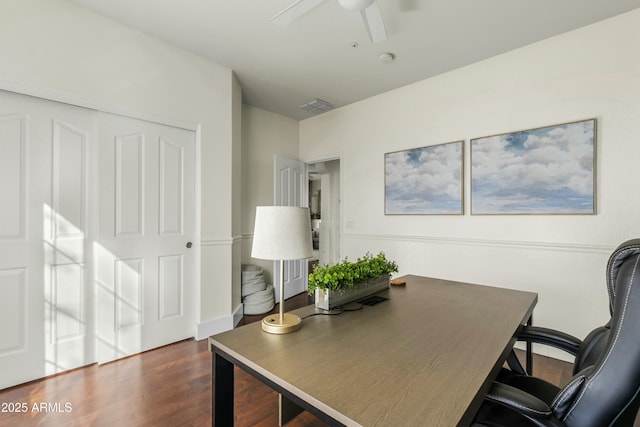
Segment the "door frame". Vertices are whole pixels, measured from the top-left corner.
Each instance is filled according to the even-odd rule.
[[[308,182],[309,166],[310,165],[338,160],[339,164],[339,173],[340,181],[338,198],[340,202],[339,207],[339,258],[340,260],[344,259],[344,231],[345,227],[344,214],[344,202],[342,204],[344,188],[343,181],[344,183],[344,166],[343,168],[344,161],[341,152],[337,154],[320,157],[307,160],[302,160],[307,166],[307,180]]]

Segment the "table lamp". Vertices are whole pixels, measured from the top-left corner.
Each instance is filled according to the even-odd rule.
[[[285,334],[299,330],[301,326],[301,320],[298,316],[284,312],[284,261],[309,258],[313,255],[312,246],[310,215],[308,208],[289,206],[257,206],[256,211],[251,257],[258,259],[280,261],[280,293],[279,314],[273,314],[264,318],[262,322],[262,329],[266,332],[274,334]]]

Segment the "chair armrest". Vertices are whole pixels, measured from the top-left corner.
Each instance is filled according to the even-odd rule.
[[[486,396],[487,400],[500,404],[524,415],[531,416],[537,418],[548,418],[552,413],[550,407],[542,400],[520,389],[495,381]]]
[[[558,419],[552,416],[552,410],[545,402],[538,398],[517,388],[498,382],[494,382],[485,399],[503,406],[521,415],[531,421],[534,425],[544,427],[562,427],[563,425]]]
[[[575,356],[578,352],[582,341],[574,336],[555,330],[547,328],[532,326],[524,326],[517,337],[518,341],[522,341],[533,342],[548,345],[562,350]]]

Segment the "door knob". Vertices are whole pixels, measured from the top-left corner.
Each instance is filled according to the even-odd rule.
[[[186,247],[187,248],[191,248],[192,246],[192,242],[187,242]]]

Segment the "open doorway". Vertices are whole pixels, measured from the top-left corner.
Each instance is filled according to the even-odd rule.
[[[310,262],[309,270],[311,272],[314,264],[326,265],[338,263],[342,258],[342,229],[341,184],[340,159],[336,159],[308,164],[309,204],[311,215],[314,255]]]

